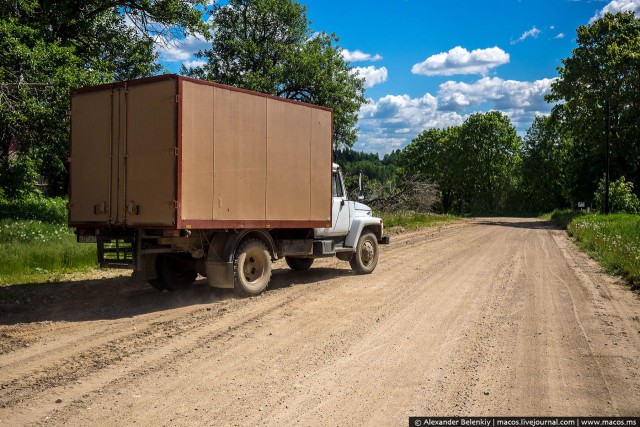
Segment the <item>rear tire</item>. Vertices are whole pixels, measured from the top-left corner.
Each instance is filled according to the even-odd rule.
[[[370,274],[376,267],[378,259],[378,245],[376,236],[372,232],[366,231],[361,234],[361,235],[358,241],[355,252],[349,263],[356,274]]]
[[[157,279],[150,279],[146,281],[154,288],[160,291],[167,290],[167,289],[164,284],[160,279],[156,278]]]
[[[265,244],[261,241],[254,239],[248,239],[241,243],[236,252],[234,258],[234,291],[240,296],[255,296],[261,294],[268,286],[271,276],[271,257]]]
[[[190,257],[184,256],[177,254],[173,255],[163,255],[158,257],[156,266],[158,276],[157,283],[154,284],[149,281],[151,285],[161,290],[165,289],[171,291],[185,289],[192,286],[197,276],[197,272],[194,267],[194,263]]]
[[[287,264],[292,270],[297,271],[305,271],[309,269],[315,260],[312,258],[288,257],[288,255],[285,259]]]

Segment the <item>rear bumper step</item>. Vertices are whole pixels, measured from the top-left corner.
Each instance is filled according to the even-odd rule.
[[[118,238],[112,237],[98,236],[97,242],[98,262],[101,268],[114,268],[131,269],[135,268],[136,262],[136,253],[135,239],[132,237],[126,237]]]

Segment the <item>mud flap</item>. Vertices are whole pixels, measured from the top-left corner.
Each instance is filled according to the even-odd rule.
[[[215,288],[225,288],[230,289],[234,288],[234,265],[232,262],[210,261],[206,261],[205,266],[208,285]]]

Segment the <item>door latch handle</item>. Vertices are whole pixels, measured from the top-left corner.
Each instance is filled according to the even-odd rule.
[[[135,204],[132,200],[128,205],[128,213],[132,215],[139,215],[140,210],[139,205]]]
[[[107,206],[106,201],[103,201],[98,204],[94,205],[94,214],[97,215],[106,214],[107,208]]]

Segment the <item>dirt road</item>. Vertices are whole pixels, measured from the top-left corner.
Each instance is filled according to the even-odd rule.
[[[640,301],[573,246],[564,233],[541,221],[522,219],[476,219],[457,225],[395,235],[390,246],[383,248],[377,270],[371,276],[354,276],[343,261],[319,260],[309,272],[294,273],[278,262],[270,290],[258,298],[236,299],[233,294],[209,289],[204,282],[185,293],[159,293],[124,276],[59,284],[46,295],[28,289],[17,301],[5,299],[0,316],[0,425],[303,425],[405,425],[411,415],[640,415]]]

